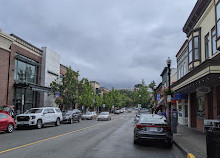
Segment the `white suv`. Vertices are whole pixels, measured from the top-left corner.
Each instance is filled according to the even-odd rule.
[[[17,128],[21,127],[22,126],[36,126],[36,128],[40,128],[45,124],[55,123],[56,126],[59,126],[61,121],[63,120],[63,118],[61,110],[59,108],[51,107],[43,107],[39,108],[32,108],[28,110],[28,111],[23,114],[17,115],[16,118],[16,122]]]

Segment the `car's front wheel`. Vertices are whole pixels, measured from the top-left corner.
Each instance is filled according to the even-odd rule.
[[[42,128],[42,120],[37,120],[37,125],[35,126],[39,129]]]
[[[58,117],[55,124],[55,126],[59,126],[60,124],[60,119]]]
[[[14,129],[14,125],[11,123],[10,123],[7,128],[7,132],[10,133],[12,133]]]

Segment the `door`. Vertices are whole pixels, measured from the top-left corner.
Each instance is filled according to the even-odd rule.
[[[0,130],[6,130],[7,129],[8,121],[8,116],[4,114],[0,114]]]
[[[49,113],[48,109],[44,109],[43,114],[43,118],[42,116],[43,123],[49,123],[50,119],[49,121]]]
[[[56,122],[56,120],[58,116],[55,112],[54,109],[50,108],[52,109],[48,109],[48,114],[49,122]]]

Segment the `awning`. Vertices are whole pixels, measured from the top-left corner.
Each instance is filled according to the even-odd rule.
[[[184,93],[175,93],[175,98],[174,96],[173,100],[177,100],[188,99],[188,95]]]
[[[40,92],[44,92],[49,93],[51,92],[51,88],[50,87],[46,87],[32,84],[28,83],[15,83],[14,85],[15,87],[24,88],[30,89],[34,91]]]

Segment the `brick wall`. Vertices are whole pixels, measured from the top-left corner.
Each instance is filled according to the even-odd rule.
[[[190,116],[189,114],[190,119],[190,123],[191,127],[196,127],[197,126],[196,122],[197,123],[196,119],[197,121],[197,104],[196,93],[192,93],[191,92],[190,96],[189,100],[190,98],[189,104],[190,102]]]
[[[7,103],[7,92],[8,80],[8,76],[9,60],[10,52],[0,48],[0,57],[1,55],[0,60],[0,93],[1,91],[0,100],[0,105],[3,105]]]
[[[197,126],[197,130],[198,129],[201,131],[203,131],[204,120],[200,118],[197,118],[196,122]]]
[[[13,97],[14,85],[13,87],[14,83],[14,77],[15,61],[15,53],[18,53],[26,57],[36,61],[39,63],[38,72],[38,85],[40,85],[41,77],[41,65],[42,59],[40,53],[39,56],[36,55],[31,52],[30,52],[27,50],[22,48],[15,44],[12,44],[11,47],[11,65],[10,74],[9,91],[9,97],[8,99],[10,104],[13,104]],[[37,100],[40,100],[40,96],[38,93]],[[37,106],[39,106],[39,101],[38,104]]]

